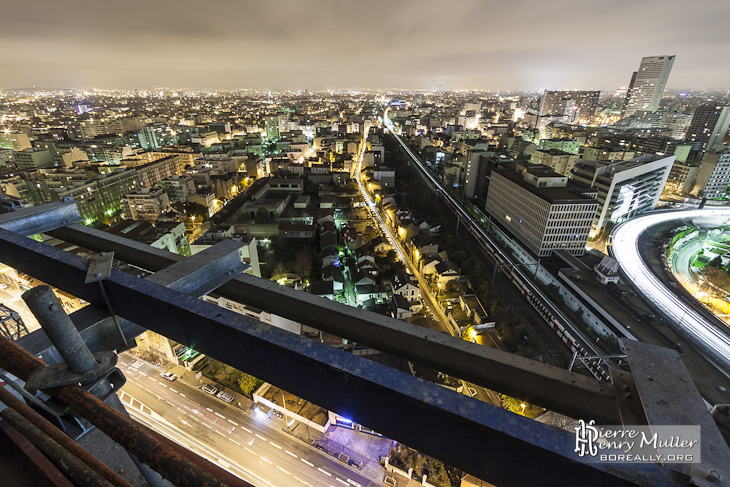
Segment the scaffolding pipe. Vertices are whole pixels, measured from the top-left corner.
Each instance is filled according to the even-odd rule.
[[[92,369],[97,365],[97,361],[86,344],[70,318],[64,311],[60,301],[50,286],[42,285],[33,288],[25,292],[22,297],[45,331],[65,361],[70,370],[78,374],[82,374]],[[109,405],[126,414],[126,412],[117,396],[109,397],[112,390],[109,380],[105,379],[92,386],[89,390],[98,397],[108,398]],[[162,487],[166,485],[158,473],[139,461],[135,455],[130,453],[131,458],[151,487]]]
[[[72,439],[57,428],[50,422],[29,406],[21,401],[4,388],[0,388],[0,401],[20,414],[27,420],[49,437],[71,453],[84,463],[90,467],[112,484],[117,487],[133,487],[127,481],[112,470]]]
[[[225,484],[206,471],[192,463],[172,448],[150,436],[144,428],[79,386],[66,386],[44,391],[55,396],[60,402],[91,422],[102,432],[134,454],[142,461],[151,466],[164,477],[179,487],[190,487],[225,486]],[[0,337],[0,366],[25,381],[32,371],[47,366],[38,358],[4,337]]]
[[[16,411],[9,407],[0,412],[0,417],[26,438],[57,465],[69,478],[75,485],[87,487],[114,487],[110,482],[103,478],[93,469],[60,445]]]

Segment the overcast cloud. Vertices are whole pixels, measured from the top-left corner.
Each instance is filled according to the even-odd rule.
[[[318,0],[222,1],[158,0],[90,1],[75,0],[4,0],[0,9],[0,89],[34,86],[94,88],[150,88],[154,86],[207,89],[263,88],[268,89],[350,89],[379,88],[519,90],[554,89],[613,89],[627,85],[642,56],[673,54],[677,56],[667,88],[730,88],[730,38],[725,29],[730,16],[729,0],[603,0],[503,1],[481,0],[421,1],[403,0]]]

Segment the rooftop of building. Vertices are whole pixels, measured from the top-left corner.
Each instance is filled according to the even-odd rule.
[[[523,176],[512,167],[507,168],[502,167],[495,169],[495,173],[509,180],[510,182],[552,204],[562,203],[583,204],[597,203],[594,199],[588,198],[583,195],[584,188],[568,180],[565,186],[561,187],[537,187],[524,181]],[[525,165],[530,173],[538,175],[541,177],[561,176],[549,167],[535,164]]]
[[[532,152],[538,152],[545,153],[549,154],[553,156],[576,155],[559,149],[552,148],[550,149],[536,149]]]

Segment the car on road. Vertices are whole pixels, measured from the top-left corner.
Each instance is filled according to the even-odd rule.
[[[208,394],[213,395],[215,395],[218,391],[218,389],[212,385],[206,383],[206,384],[203,385],[202,390]]]
[[[164,372],[160,374],[160,377],[167,380],[171,382],[174,382],[178,377],[171,372],[167,371],[169,372]]]
[[[224,391],[221,391],[215,396],[219,399],[225,402],[230,403],[234,400],[234,396],[233,395],[229,393]]]

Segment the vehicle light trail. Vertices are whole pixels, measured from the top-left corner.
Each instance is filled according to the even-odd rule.
[[[730,338],[726,330],[706,319],[660,282],[644,262],[640,255],[638,241],[641,234],[651,226],[674,220],[694,218],[715,218],[727,220],[730,216],[730,209],[708,209],[704,210],[687,210],[647,215],[635,218],[616,227],[612,234],[611,253],[635,287],[658,307],[672,323],[681,328],[717,360],[721,361],[726,368],[730,369]]]

